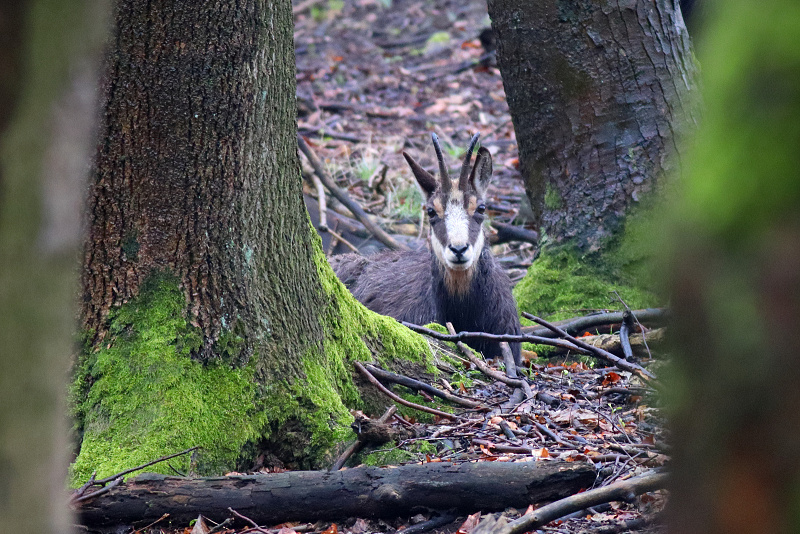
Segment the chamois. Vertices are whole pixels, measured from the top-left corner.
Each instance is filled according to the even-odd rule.
[[[431,134],[439,165],[440,180],[425,170],[407,153],[403,154],[426,198],[426,209],[430,225],[429,240],[430,250],[414,251],[388,251],[365,257],[354,254],[339,255],[331,258],[331,263],[337,276],[360,302],[373,311],[399,320],[418,324],[451,322],[457,331],[478,331],[499,334],[520,334],[520,324],[508,277],[496,262],[485,242],[483,227],[486,189],[491,179],[492,161],[489,151],[484,147],[479,148],[473,167],[471,161],[479,133],[472,138],[457,180],[450,178],[437,137]],[[473,338],[468,344],[488,357],[501,356],[499,343]],[[520,343],[510,343],[517,366],[521,364]]]

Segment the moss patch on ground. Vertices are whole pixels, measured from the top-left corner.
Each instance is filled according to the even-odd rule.
[[[408,444],[409,445],[403,448],[396,447],[392,449],[389,443],[381,449],[363,455],[362,461],[366,465],[378,467],[390,465],[396,465],[413,461],[419,461],[421,456],[426,455],[433,455],[437,454],[436,446],[430,442],[419,440]]]

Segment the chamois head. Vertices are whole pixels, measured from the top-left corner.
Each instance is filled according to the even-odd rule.
[[[478,151],[474,165],[472,165],[472,155],[480,134],[474,134],[467,151],[458,179],[451,179],[447,170],[436,134],[431,134],[439,165],[440,179],[423,169],[407,153],[403,153],[416,179],[427,198],[426,208],[429,218],[431,247],[439,262],[451,273],[469,273],[480,256],[484,245],[484,234],[482,230],[482,224],[485,218],[485,194],[492,172],[492,162],[490,152],[482,146]]]

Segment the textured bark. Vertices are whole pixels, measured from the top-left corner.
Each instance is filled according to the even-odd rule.
[[[287,521],[308,521],[354,517],[393,517],[418,510],[446,510],[456,508],[459,512],[496,511],[511,507],[525,508],[530,504],[558,499],[591,486],[596,476],[594,468],[587,464],[569,463],[517,463],[482,462],[457,464],[439,463],[386,468],[365,467],[333,472],[303,472],[196,479],[144,475],[80,506],[79,513],[82,523],[90,527],[152,522],[167,513],[175,526],[183,526],[200,514],[218,522],[230,516],[229,506],[260,524],[275,524]]]
[[[519,145],[520,167],[536,220],[546,234],[558,242],[568,240],[585,250],[596,250],[604,239],[619,230],[631,206],[655,189],[676,163],[676,142],[685,121],[695,119],[689,94],[694,90],[694,72],[688,35],[675,0],[638,0],[589,2],[585,0],[488,0],[489,11],[498,40],[498,60]]]
[[[313,313],[321,304],[312,256],[313,247],[300,192],[298,167],[293,140],[295,107],[291,9],[288,2],[231,1],[226,0],[138,2],[120,1],[115,16],[115,40],[107,77],[105,114],[90,203],[91,222],[85,255],[83,324],[98,343],[106,334],[108,310],[135,297],[142,282],[155,271],[171,272],[179,279],[192,317],[205,336],[200,353],[205,359],[215,354],[215,343],[226,324],[248,340],[244,358],[265,343],[285,354],[307,339],[320,339],[320,328]],[[299,300],[309,306],[306,314],[291,313]]]
[[[63,485],[67,474],[69,444],[64,405],[65,381],[72,347],[79,244],[81,240],[80,215],[93,143],[94,87],[97,82],[96,58],[105,28],[97,16],[106,10],[103,1],[46,0],[26,2],[3,2],[0,6],[0,347],[0,506],[0,531],[33,534],[70,532],[72,522]]]

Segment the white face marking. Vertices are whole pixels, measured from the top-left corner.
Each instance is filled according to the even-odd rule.
[[[445,209],[444,220],[447,244],[439,243],[435,236],[432,240],[434,251],[449,269],[456,271],[466,271],[472,267],[477,256],[475,251],[481,249],[469,244],[469,235],[470,225],[474,223],[464,208],[464,193],[456,188],[451,193]],[[461,254],[457,254],[451,248],[459,249],[465,246],[468,247]],[[479,238],[482,247],[482,234]]]
[[[455,191],[451,195],[446,207],[444,219],[449,245],[457,246],[462,246],[468,244],[469,228],[469,217],[463,207],[463,194],[459,191]]]

